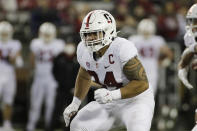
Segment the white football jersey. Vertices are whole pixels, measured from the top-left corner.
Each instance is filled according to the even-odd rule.
[[[93,57],[93,53],[90,53],[83,42],[79,43],[77,50],[77,58],[80,65],[88,71],[90,75],[94,77],[95,82],[106,86],[109,90],[113,90],[114,89],[119,88],[127,84],[129,81],[126,77],[123,72],[123,67],[129,60],[138,55],[137,50],[133,43],[123,38],[117,37],[110,45],[106,52],[105,53],[101,58],[96,61],[95,61]]]
[[[10,57],[14,57],[21,49],[22,48],[21,45],[20,41],[16,40],[9,40],[9,41],[5,43],[1,41],[0,42],[0,69],[5,70],[13,70],[13,65],[10,64],[8,60]]]
[[[50,43],[47,44],[45,43],[40,39],[33,39],[30,46],[30,50],[32,51],[35,57],[35,64],[36,68],[35,69],[35,73],[38,75],[42,75],[46,76],[51,74],[52,66],[52,62],[53,58],[59,54],[59,53],[63,51],[64,47],[64,41],[59,39],[56,39]]]
[[[160,52],[160,48],[164,45],[165,45],[165,41],[162,37],[158,36],[152,36],[152,37],[148,39],[143,39],[145,38],[139,35],[135,35],[137,36],[132,36],[128,39],[134,43],[139,53],[139,57],[145,69],[147,75],[150,82],[153,81],[157,81],[158,73],[158,60]],[[151,84],[153,84],[152,82]]]

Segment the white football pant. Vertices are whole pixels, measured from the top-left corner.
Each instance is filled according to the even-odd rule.
[[[13,70],[1,70],[0,73],[0,96],[2,100],[3,103],[5,104],[12,105],[13,103],[16,91],[16,79],[15,74]]]
[[[57,86],[55,80],[54,81],[53,77],[47,77],[43,78],[39,77],[36,77],[33,83],[31,90],[31,96],[30,105],[31,103],[29,114],[29,118],[27,126],[27,130],[29,131],[33,131],[35,128],[37,122],[40,116],[41,108],[44,101],[45,107],[45,126],[48,127],[51,121],[52,114],[53,112],[54,104],[56,93],[56,88]]]
[[[154,98],[153,94],[152,89],[149,88],[148,90],[141,94],[135,97],[127,99],[118,100],[110,103],[104,104],[99,104],[98,102],[94,101],[88,104],[78,112],[78,113],[72,121],[70,126],[70,130],[73,131],[107,131],[113,128],[121,126],[125,126],[127,129],[127,131],[149,131],[151,127],[151,123],[153,115],[155,102],[154,104]]]

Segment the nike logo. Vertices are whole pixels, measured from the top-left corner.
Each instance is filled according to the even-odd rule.
[[[109,67],[110,67],[110,65],[108,66],[104,66],[105,70],[106,69]]]

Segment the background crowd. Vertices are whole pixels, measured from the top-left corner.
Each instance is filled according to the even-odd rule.
[[[87,13],[93,9],[104,9],[111,12],[117,23],[117,30],[121,32],[117,35],[127,38],[137,33],[137,24],[144,18],[151,18],[156,24],[156,34],[161,36],[165,39],[166,43],[171,49],[173,53],[173,58],[171,63],[167,68],[160,67],[158,83],[158,90],[155,97],[156,99],[156,106],[152,126],[152,131],[169,131],[167,130],[176,131],[191,130],[194,124],[194,112],[197,105],[197,88],[190,91],[182,86],[178,80],[177,75],[177,64],[180,58],[181,54],[185,47],[183,38],[185,31],[186,22],[185,18],[187,11],[191,6],[192,4],[197,3],[197,0],[126,0],[0,0],[0,21],[7,20],[13,25],[14,29],[13,38],[21,41],[22,45],[22,54],[24,62],[24,66],[16,69],[17,87],[17,91],[14,102],[12,121],[14,128],[25,130],[28,119],[28,114],[30,106],[30,92],[33,76],[33,71],[29,62],[30,43],[32,39],[38,36],[38,30],[40,25],[45,22],[50,22],[56,25],[57,31],[57,37],[62,39],[67,44],[74,44],[75,48],[80,41],[79,32],[82,20]],[[53,60],[57,68],[54,70],[54,74],[58,81],[59,87],[57,93],[56,101],[54,109],[54,117],[51,119],[56,119],[61,122],[54,124],[55,128],[60,129],[64,128],[63,117],[57,117],[59,112],[62,116],[62,108],[66,107],[69,102],[71,102],[75,79],[79,66],[76,60],[76,56],[73,54],[66,58],[65,66],[58,66],[57,59]],[[37,127],[43,130],[44,126],[44,109],[41,114]],[[195,72],[191,72],[191,81],[196,88],[196,79]],[[92,93],[91,90],[84,104],[92,99]]]

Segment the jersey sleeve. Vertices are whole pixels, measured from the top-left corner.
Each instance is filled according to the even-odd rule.
[[[83,67],[85,70],[84,56],[83,58],[84,52],[85,51],[87,50],[84,48],[86,48],[83,42],[80,42],[77,47],[77,60],[81,67]]]
[[[157,42],[155,43],[157,43],[159,47],[161,47],[167,44],[166,43],[166,42],[163,37],[159,36],[157,36]]]
[[[121,47],[120,45],[120,50],[119,54],[120,60],[123,66],[131,59],[136,56],[138,55],[137,49],[133,43],[128,41],[122,41],[125,43],[122,43]]]
[[[12,49],[13,47],[11,54],[11,56],[15,56],[20,50],[21,52],[22,45],[21,47],[21,42],[17,40],[14,40],[13,42]]]
[[[66,43],[62,40],[60,39],[57,41],[58,43],[56,47],[56,50],[55,55],[57,55],[61,53],[62,52],[63,52],[65,45]]]
[[[39,49],[37,45],[38,45],[38,40],[35,39],[31,41],[30,47],[31,53],[32,51],[35,55],[38,50]]]
[[[22,48],[21,42],[17,40],[18,41],[14,41],[16,42],[15,46],[16,44],[15,48],[16,53],[17,52],[21,50]]]
[[[84,43],[80,42],[77,47],[77,60],[80,65],[80,66],[84,67],[82,64],[82,58],[83,50],[84,46],[83,48],[83,44]]]
[[[142,38],[138,35],[134,35],[132,36],[131,36],[127,39],[130,41],[134,44],[137,49],[141,47],[139,46],[142,45],[138,42],[142,40],[139,40]]]

